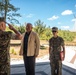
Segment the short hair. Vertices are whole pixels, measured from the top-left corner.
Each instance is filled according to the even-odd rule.
[[[56,27],[52,27],[52,31],[58,31],[58,28]]]
[[[27,23],[27,25],[33,25],[31,23]]]
[[[25,24],[27,25],[31,25],[32,27],[32,24],[30,23]]]
[[[0,17],[0,22],[1,22],[5,21],[4,17]]]

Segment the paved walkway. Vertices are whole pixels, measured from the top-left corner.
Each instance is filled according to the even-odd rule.
[[[36,75],[51,75],[51,70],[48,58],[48,56],[45,56],[41,58],[36,60],[36,73],[35,71]],[[25,72],[23,61],[23,60],[19,61],[14,62],[16,61],[11,62],[11,75],[26,75]],[[74,64],[64,61],[62,67],[62,75],[76,75],[76,64]]]

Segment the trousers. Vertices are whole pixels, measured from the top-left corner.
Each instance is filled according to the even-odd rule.
[[[25,67],[26,75],[35,75],[35,56],[28,56],[28,58],[25,54],[23,57],[24,59],[24,63]]]
[[[50,63],[51,69],[51,75],[62,75],[62,62],[60,60],[56,60],[56,61]]]

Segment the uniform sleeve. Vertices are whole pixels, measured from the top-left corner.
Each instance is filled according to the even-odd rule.
[[[64,45],[64,40],[65,39],[61,38],[61,45],[64,46],[65,44]]]
[[[15,35],[16,34],[12,33],[11,38],[12,39],[14,40],[15,39]]]
[[[13,40],[20,40],[20,38],[14,33],[12,33],[11,38]],[[23,36],[23,35],[22,34],[22,36]]]
[[[8,38],[10,38],[10,40],[12,36],[12,32],[10,31],[5,32],[8,34]]]
[[[14,33],[10,31],[8,31],[10,39],[15,40],[19,40],[19,36],[18,38],[17,35]]]
[[[51,45],[51,39],[53,38],[49,39],[49,48]]]

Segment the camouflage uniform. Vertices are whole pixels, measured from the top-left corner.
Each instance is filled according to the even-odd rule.
[[[50,58],[51,72],[52,75],[62,75],[62,63],[60,59],[60,56],[61,46],[64,46],[64,41],[61,37],[57,36],[56,38],[54,37],[52,37],[49,41],[49,45],[51,49]]]
[[[12,36],[12,32],[8,31],[9,32],[1,31],[0,29],[0,75],[10,75],[10,57],[9,52],[10,44],[10,40]]]

